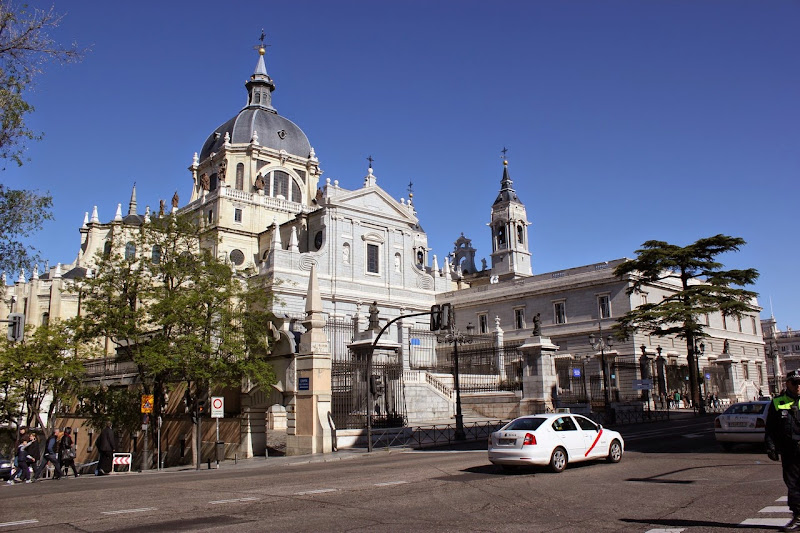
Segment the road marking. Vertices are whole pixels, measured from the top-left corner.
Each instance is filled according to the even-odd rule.
[[[247,498],[241,498],[224,500],[210,501],[209,504],[216,504],[233,503],[253,501],[257,501],[259,499],[255,497],[249,497]]]
[[[314,490],[299,492],[295,493],[295,495],[303,495],[318,494],[331,492],[335,492],[339,489],[316,489],[318,490]]]
[[[788,506],[769,506],[764,508],[759,511],[761,513],[790,513],[791,511]]]
[[[113,511],[109,511],[103,512],[100,514],[111,515],[142,512],[158,510],[155,508],[149,507],[151,508],[144,508],[132,509]]]
[[[679,533],[685,530],[685,528],[658,528],[656,529],[652,529],[647,531],[646,533]]]
[[[38,520],[34,519],[30,519],[32,520],[24,520],[12,522],[0,523],[0,527],[7,527],[23,525],[38,523]]]
[[[380,487],[384,486],[388,486],[406,484],[409,482],[407,481],[394,481],[390,482],[377,483],[374,485]]]
[[[739,524],[741,525],[756,526],[765,526],[778,527],[783,526],[787,523],[787,519],[790,519],[790,516],[785,518],[753,518],[747,519]]]

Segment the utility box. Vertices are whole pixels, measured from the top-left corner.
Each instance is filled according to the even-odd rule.
[[[215,453],[217,462],[223,461],[225,458],[225,445],[224,441],[216,441],[215,446]]]

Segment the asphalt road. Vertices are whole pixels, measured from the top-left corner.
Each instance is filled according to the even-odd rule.
[[[236,465],[224,464],[220,470],[180,471],[81,478],[0,487],[0,533],[13,530],[162,532],[185,531],[562,531],[698,532],[735,530],[774,531],[776,527],[749,524],[783,523],[789,520],[779,499],[785,493],[779,464],[770,462],[759,448],[743,448],[725,454],[714,442],[710,417],[646,426],[621,427],[628,448],[620,464],[595,463],[570,466],[560,475],[537,469],[509,474],[488,463],[484,449],[443,449],[424,451],[380,451],[326,463],[298,463],[289,458],[256,460]]]

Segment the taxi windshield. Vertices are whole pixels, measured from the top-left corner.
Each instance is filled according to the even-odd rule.
[[[724,414],[739,414],[758,415],[763,414],[768,405],[767,403],[739,403],[731,406],[726,410]]]

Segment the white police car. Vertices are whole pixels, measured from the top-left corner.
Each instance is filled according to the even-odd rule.
[[[763,443],[765,439],[766,420],[770,401],[750,401],[736,403],[727,408],[722,414],[716,417],[714,424],[716,441],[720,443],[724,450],[728,451],[737,443]]]

